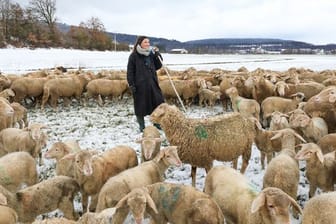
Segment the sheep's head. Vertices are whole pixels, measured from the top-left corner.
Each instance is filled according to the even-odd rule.
[[[289,205],[292,205],[298,212],[302,214],[302,211],[300,207],[294,199],[280,189],[272,187],[268,187],[263,189],[253,201],[251,207],[251,213],[259,212],[264,217],[269,217],[271,222],[269,223],[277,223],[286,224],[290,223]]]
[[[170,146],[163,148],[159,153],[154,159],[154,161],[158,162],[161,160],[163,160],[166,165],[169,166],[170,165],[181,166],[182,163],[178,155],[177,148],[177,146]]]
[[[160,138],[147,137],[143,137],[140,139],[136,140],[136,143],[140,143],[141,145],[143,155],[146,160],[150,160],[151,159],[153,154],[155,150],[157,145],[161,143],[164,140]]]
[[[162,117],[168,113],[170,112],[177,113],[181,113],[177,107],[173,105],[170,105],[166,103],[162,103],[151,113],[150,118],[150,119],[152,123],[156,123],[160,124]]]
[[[298,145],[301,146],[301,150],[296,154],[295,158],[298,160],[309,160],[315,155],[322,164],[324,160],[324,157],[320,148],[317,144],[313,143],[308,143],[306,144],[302,144]]]
[[[155,213],[159,213],[158,212],[157,208],[153,200],[149,194],[147,188],[142,187],[144,188],[136,188],[134,189],[120,200],[115,207],[115,208],[128,207],[133,215],[135,220],[137,224],[141,224],[144,217],[144,214],[146,209],[146,205],[149,205],[150,208],[154,210]]]
[[[55,159],[59,158],[59,159],[63,157],[65,155],[70,153],[70,151],[65,145],[63,142],[57,142],[53,144],[49,150],[45,153],[44,157],[48,159],[57,158]]]

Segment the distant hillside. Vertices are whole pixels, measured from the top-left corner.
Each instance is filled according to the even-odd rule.
[[[149,37],[152,44],[158,46],[162,52],[168,52],[175,48],[183,48],[187,49],[189,53],[253,53],[274,52],[297,53],[316,53],[317,50],[336,54],[336,44],[320,45],[312,45],[314,44],[299,41],[267,38],[227,38],[207,39],[195,40],[183,42],[178,41],[178,40],[153,37]],[[134,44],[136,39],[137,35],[120,33],[106,32],[112,39],[116,38],[117,43],[130,44]],[[70,26],[66,24],[59,24],[59,29],[63,32],[69,32]]]

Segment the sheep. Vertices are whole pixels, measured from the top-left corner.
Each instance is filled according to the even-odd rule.
[[[136,167],[126,170],[122,172],[117,175],[112,177],[105,183],[100,192],[98,197],[98,201],[97,205],[96,212],[100,212],[104,209],[115,206],[118,202],[134,188],[141,187],[163,181],[165,172],[170,165],[180,166],[182,162],[180,160],[177,153],[177,146],[169,146],[160,150],[159,154],[152,160],[142,163]],[[122,223],[125,219],[128,213],[128,209],[122,208],[118,208],[113,218],[113,223]]]
[[[43,87],[46,82],[50,79],[52,79],[52,77],[37,78],[27,77],[20,77],[12,82],[10,88],[14,91],[15,95],[13,99],[16,102],[21,103],[21,101],[28,97],[32,97],[37,98],[41,97],[43,94]]]
[[[120,200],[115,207],[117,209],[128,207],[133,215],[136,223],[142,223],[145,212],[149,214],[155,223],[164,223],[203,224],[205,223],[210,224],[224,224],[224,217],[221,210],[215,201],[208,195],[190,186],[185,186],[180,184],[166,183],[160,182],[154,184],[139,188],[134,189]]]
[[[289,123],[287,119],[289,116],[278,111],[276,111],[272,113],[271,118],[269,130],[273,131],[280,130],[285,128],[289,128]]]
[[[335,113],[336,109],[335,105],[336,99],[336,86],[330,86],[321,91],[320,93],[314,96],[308,100],[304,108],[304,111],[311,117],[319,117],[323,118],[326,122],[328,126],[328,130],[330,134],[336,132],[336,117]]]
[[[9,101],[2,97],[0,97],[0,131],[6,128],[9,128],[11,125],[14,114],[14,110],[10,105]]]
[[[147,126],[143,131],[143,133],[142,138],[136,140],[136,142],[141,144],[141,162],[144,162],[152,159],[159,153],[162,140],[160,137],[160,134],[158,130],[155,126]]]
[[[227,223],[246,224],[258,224],[262,223],[273,224],[286,224],[290,223],[289,205],[291,205],[302,214],[301,208],[293,198],[278,188],[270,187],[264,189],[258,193],[252,185],[247,181],[246,177],[234,169],[220,165],[212,168],[206,177],[205,182],[204,192],[208,194],[217,202],[223,213]]]
[[[19,124],[19,128],[21,129],[25,127],[28,127],[28,120],[27,116],[28,112],[26,108],[19,103],[15,102],[14,102],[10,104],[14,111],[13,117],[12,120],[12,126],[10,127],[16,127],[14,126],[18,123]]]
[[[291,129],[288,128],[277,131],[277,134],[272,137],[271,140],[281,138],[281,150],[279,155],[278,155],[270,161],[265,171],[263,179],[263,188],[271,187],[275,187],[279,188],[285,192],[293,198],[296,199],[300,174],[298,163],[295,159],[295,138],[300,136]],[[294,213],[294,217],[298,217],[298,213]],[[300,139],[305,142],[301,136]]]
[[[243,116],[250,117],[255,117],[259,122],[260,112],[260,107],[259,103],[255,100],[253,99],[249,99],[242,97],[238,95],[238,91],[236,87],[232,87],[226,90],[226,94],[230,97],[232,103],[233,111],[236,112],[240,112]]]
[[[4,89],[4,90],[0,92],[0,97],[2,97],[8,100],[10,100],[10,98],[15,96],[15,94],[13,90],[11,89]]]
[[[28,127],[23,129],[13,128],[7,128],[1,131],[0,132],[0,157],[8,153],[18,151],[25,151],[30,153],[34,158],[38,157],[41,150],[43,135],[41,129],[46,127],[45,125],[37,123],[31,123]]]
[[[209,171],[212,166],[213,160],[226,161],[230,161],[235,160],[234,166],[236,167],[237,158],[242,154],[243,162],[240,172],[244,173],[251,155],[251,148],[255,135],[254,124],[249,120],[238,113],[233,113],[211,117],[203,119],[196,119],[188,118],[175,106],[168,105],[167,103],[163,103],[156,108],[150,116],[151,122],[160,124],[170,144],[178,146],[178,152],[182,162],[191,164],[192,168],[191,174],[192,180],[192,186],[195,186],[196,180],[196,168],[201,167]]]
[[[305,144],[300,144],[301,150],[296,154],[295,158],[298,160],[306,160],[306,176],[310,184],[309,193],[310,198],[314,196],[316,191],[317,187],[325,192],[334,190],[334,183],[336,183],[336,167],[335,152],[330,153],[323,155],[321,149],[317,144],[313,143],[309,143]]]
[[[118,145],[109,150],[106,151],[100,155],[96,155],[89,150],[82,150],[78,152],[67,155],[62,159],[69,159],[73,161],[74,165],[74,179],[78,182],[82,196],[82,201],[83,211],[94,211],[96,206],[98,194],[100,190],[109,177],[111,177],[119,173],[124,170],[138,165],[137,155],[134,149],[128,146],[124,145]],[[88,197],[91,196],[90,209],[88,206]]]
[[[44,155],[45,158],[50,159],[56,159],[56,175],[63,175],[71,177],[74,177],[73,166],[73,162],[67,159],[63,159],[63,157],[71,153],[74,153],[80,151],[80,147],[77,141],[67,141],[63,142],[59,141],[54,143],[51,147]]]
[[[296,118],[291,121],[290,124],[291,127],[300,129],[307,140],[311,142],[317,142],[324,136],[328,134],[328,127],[326,123],[323,118],[317,117],[313,117],[311,118],[307,115],[302,115],[297,115]]]
[[[12,81],[11,80],[11,79],[4,75],[0,74],[0,91],[2,91],[10,87]]]
[[[313,224],[317,223],[324,224],[331,224],[335,223],[336,217],[336,192],[328,192],[330,193],[325,193],[318,195],[315,196],[306,203],[303,211],[302,224]]]
[[[13,224],[17,223],[18,217],[16,211],[11,208],[7,206],[7,199],[1,192],[0,194],[0,224]]]
[[[200,89],[198,93],[199,97],[199,106],[202,106],[204,103],[206,107],[207,106],[213,107],[218,99],[219,100],[220,100],[221,94],[220,92],[209,90],[211,89],[206,89],[202,88],[204,89]]]
[[[109,224],[112,222],[112,218],[115,212],[116,208],[112,207],[114,208],[109,208],[105,209],[99,213],[91,212],[87,212],[81,216],[77,223],[80,224]]]
[[[29,153],[25,152],[14,152],[6,155],[0,158],[0,184],[8,189],[9,191],[14,192],[21,189],[23,183],[29,186],[38,183],[38,174],[36,168],[36,163],[33,157]]]
[[[63,78],[59,78],[51,79],[46,82],[43,87],[43,93],[41,106],[41,110],[43,111],[45,106],[50,97],[50,103],[53,109],[56,110],[57,108],[57,102],[59,97],[74,97],[80,102],[80,98],[84,89],[86,85],[90,80],[90,79],[85,73],[77,75],[72,75],[69,77]]]
[[[264,127],[268,126],[268,121],[267,121],[271,116],[274,111],[278,111],[285,114],[293,110],[297,109],[299,103],[303,101],[304,96],[302,93],[298,93],[291,96],[295,97],[292,99],[286,99],[281,97],[273,96],[272,97],[268,97],[262,101],[261,105],[262,117],[262,122],[264,126]]]
[[[78,216],[75,212],[74,208],[73,203],[74,196],[78,193],[79,189],[77,182],[73,179],[69,177],[63,176],[58,176],[45,180],[36,184],[20,190],[15,193],[12,193],[0,185],[0,192],[4,194],[7,198],[8,202],[8,206],[14,209],[18,213],[18,222],[30,223],[34,221],[37,216],[42,214],[51,212],[57,209],[63,212],[65,218],[73,220],[77,220]]]
[[[260,104],[261,104],[263,100],[271,96],[274,96],[275,94],[275,89],[274,84],[270,81],[261,76],[254,76],[253,78],[252,97]]]
[[[40,220],[36,220],[31,224],[75,224],[78,222],[64,218],[46,218],[48,219]]]
[[[87,102],[88,97],[97,97],[97,101],[99,106],[103,106],[103,101],[101,97],[102,96],[110,96],[111,98],[116,97],[120,97],[121,100],[122,99],[125,92],[126,93],[128,89],[128,85],[127,80],[114,80],[98,79],[94,79],[96,80],[92,80],[87,84],[86,88],[87,92],[85,97]]]
[[[330,133],[332,134],[328,134],[319,139],[319,142],[318,140],[317,144],[320,148],[321,149],[323,154],[325,154],[336,150],[336,133]]]

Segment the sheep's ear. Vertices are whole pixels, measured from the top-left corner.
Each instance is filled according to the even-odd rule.
[[[149,194],[147,189],[144,189],[145,195],[147,202],[147,203],[149,206],[149,207],[153,209],[156,214],[158,214],[158,210],[153,200]]]
[[[272,138],[271,136],[270,140],[274,140],[282,137],[283,133],[284,132],[276,132],[276,133]]]
[[[294,133],[295,138],[296,137],[304,143],[306,143],[306,141],[302,136],[295,132]]]
[[[120,199],[118,203],[117,203],[115,207],[116,209],[124,207],[128,204],[126,204],[129,194],[128,194],[126,195],[122,198]]]
[[[324,161],[324,157],[321,151],[319,150],[317,150],[316,153],[316,155],[322,164]]]
[[[265,205],[266,199],[265,193],[264,192],[260,192],[258,196],[253,200],[251,207],[251,213],[254,213],[258,211],[261,207]]]
[[[301,208],[298,204],[292,197],[285,193],[286,194],[288,198],[291,203],[292,207],[296,210],[301,214],[303,214],[303,212]]]

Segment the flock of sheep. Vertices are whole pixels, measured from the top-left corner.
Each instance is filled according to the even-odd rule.
[[[82,71],[66,72],[60,70],[35,72],[21,76],[0,75],[0,223],[123,223],[130,211],[136,223],[141,223],[148,214],[153,223],[206,223],[210,224],[225,223],[245,223],[290,224],[290,216],[301,219],[303,223],[335,223],[336,197],[334,186],[336,179],[336,162],[335,158],[336,136],[336,71],[327,70],[319,72],[292,68],[284,72],[259,69],[250,72],[244,68],[234,71],[215,69],[211,71],[198,71],[191,68],[182,72],[170,71],[176,89],[185,104],[189,107],[196,103],[210,109],[216,104],[223,105],[224,114],[202,118],[188,118],[177,106],[176,95],[162,70],[158,72],[160,85],[167,102],[157,107],[150,116],[151,122],[160,124],[165,137],[154,126],[148,126],[137,141],[141,146],[141,153],[127,145],[118,145],[103,152],[93,149],[82,149],[76,141],[56,141],[45,151],[48,139],[44,124],[28,122],[29,107],[39,107],[43,112],[49,104],[55,114],[61,103],[66,106],[76,100],[83,108],[91,103],[103,107],[110,100],[122,99],[124,94],[130,94],[124,72],[112,72],[104,71],[97,74]],[[263,179],[263,190],[259,193],[250,185],[243,174],[248,166],[253,143],[260,151],[262,168],[265,172]],[[183,163],[191,164],[191,186],[164,182],[168,167],[179,166]],[[304,160],[305,175],[310,185],[309,200],[302,209],[297,202],[299,179],[299,160]],[[56,160],[55,177],[39,180],[38,167],[42,167],[44,158]],[[195,188],[197,167],[206,169],[205,188],[201,192]],[[52,212],[57,209],[63,212],[64,217],[41,220],[34,220],[41,214]],[[74,199],[79,191],[83,214],[78,215],[74,207]],[[233,161],[233,168],[224,165],[212,166],[214,161]],[[238,172],[238,158],[243,160]],[[319,188],[323,193],[315,192]]]

